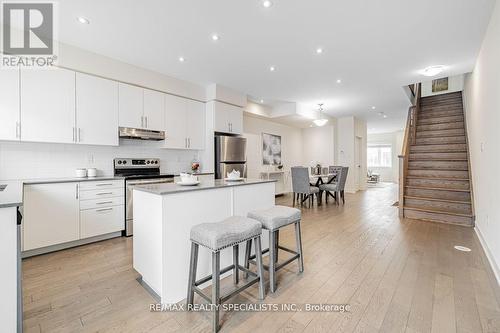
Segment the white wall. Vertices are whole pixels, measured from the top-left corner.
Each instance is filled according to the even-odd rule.
[[[390,145],[392,150],[392,167],[372,167],[368,166],[368,169],[376,173],[380,174],[381,181],[388,182],[392,182],[397,183],[399,179],[399,162],[398,155],[400,155],[402,151],[402,143],[404,134],[401,130],[397,132],[372,134],[368,134],[367,140],[368,146],[373,145]]]
[[[497,276],[499,280],[500,250],[499,236],[500,232],[500,211],[498,207],[498,192],[500,188],[500,179],[499,175],[500,165],[500,133],[499,129],[500,119],[500,3],[497,2],[473,72],[466,77],[465,90],[465,109],[473,182],[472,181],[476,219],[476,229],[485,248]]]
[[[366,162],[367,133],[366,122],[355,117],[350,116],[337,119],[337,163],[338,165],[347,166],[349,167],[348,177],[345,190],[352,193],[357,191],[366,189],[366,175],[367,171]],[[361,140],[361,166],[359,169],[355,163],[356,155],[355,142],[358,136]],[[356,177],[359,181],[359,187],[355,186],[357,182]]]
[[[432,81],[433,80],[429,81],[422,82],[422,97],[437,95],[455,92],[462,91],[464,86],[464,74],[459,74],[461,75],[451,76],[448,79],[448,90],[437,92],[432,92]]]
[[[160,148],[162,142],[148,142],[125,140],[121,140],[119,147],[90,146],[63,144],[0,142],[0,179],[4,180],[15,179],[74,177],[76,168],[83,168],[94,167],[98,169],[99,175],[113,175],[113,158],[120,157],[141,158],[161,158],[161,172],[166,173],[178,173],[184,171],[190,171],[191,162],[197,159],[197,153],[192,151],[182,151],[168,150]]]
[[[249,178],[258,178],[261,171],[266,171],[270,169],[274,170],[274,167],[264,166],[262,163],[262,141],[261,137],[262,133],[267,133],[281,136],[282,148],[282,162],[285,170],[289,171],[292,166],[302,165],[302,140],[301,129],[277,123],[264,119],[253,117],[245,114],[243,121],[244,132],[243,136],[247,139],[247,165]],[[288,190],[290,190],[291,178],[290,176],[286,185]]]
[[[335,165],[335,124],[330,121],[329,124],[321,127],[311,127],[302,129],[302,165],[307,166],[316,166],[318,163],[324,167]]]

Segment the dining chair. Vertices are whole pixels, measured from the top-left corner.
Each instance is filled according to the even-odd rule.
[[[313,203],[314,205],[314,195],[316,194],[319,201],[319,187],[311,186],[310,181],[308,168],[304,167],[297,166],[291,168],[292,181],[293,201],[293,206],[295,206],[296,199],[302,205],[307,199],[309,202],[309,209]],[[300,196],[300,201],[298,200]]]
[[[347,178],[348,174],[348,171],[349,167],[342,167],[342,170],[341,177],[339,180],[339,185],[340,195],[343,201],[343,204],[345,204],[345,200],[344,191]]]
[[[320,200],[322,200],[322,193],[325,192],[325,200],[328,204],[328,197],[331,196],[335,199],[336,203],[338,203],[338,198],[337,194],[338,192],[340,197],[340,181],[342,176],[343,166],[329,166],[329,174],[331,174],[328,179],[327,183],[319,185],[320,193]]]

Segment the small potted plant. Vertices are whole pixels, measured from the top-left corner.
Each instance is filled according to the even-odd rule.
[[[198,162],[192,162],[191,169],[193,173],[197,173],[198,172],[200,167],[200,163]]]

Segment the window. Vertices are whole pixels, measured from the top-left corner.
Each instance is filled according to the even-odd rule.
[[[367,161],[368,167],[392,167],[392,147],[389,145],[379,145],[375,146],[369,146],[367,150]]]

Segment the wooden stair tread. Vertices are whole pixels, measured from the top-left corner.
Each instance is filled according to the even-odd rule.
[[[470,190],[462,189],[445,188],[439,187],[433,187],[421,186],[409,185],[405,185],[406,188],[420,189],[425,190],[434,190],[443,191],[462,192],[470,192]]]
[[[444,158],[436,157],[417,157],[412,158],[410,153],[409,160],[414,161],[437,161],[441,162],[446,161],[465,161],[469,160],[465,157],[466,158],[456,158],[442,157]]]
[[[459,149],[444,149],[440,150],[426,150],[410,151],[410,155],[413,154],[419,154],[438,153],[467,153],[467,150]],[[412,146],[416,146],[418,145],[413,145],[409,147],[411,148]]]
[[[426,197],[418,196],[409,196],[405,195],[404,198],[420,200],[432,201],[443,202],[452,203],[463,204],[467,204],[471,205],[471,201],[454,200],[437,198]]]
[[[425,208],[409,206],[405,205],[404,208],[404,209],[408,209],[417,211],[433,213],[437,214],[441,214],[459,216],[468,217],[472,218],[473,216],[472,214],[468,214],[452,212],[448,211],[440,210],[433,208]]]
[[[457,181],[455,180],[462,181],[469,181],[469,178],[462,178],[454,177],[456,178],[450,177],[444,177],[426,176],[420,176],[408,175],[407,178],[418,179],[423,179],[427,180],[429,179],[434,180],[453,181]]]

